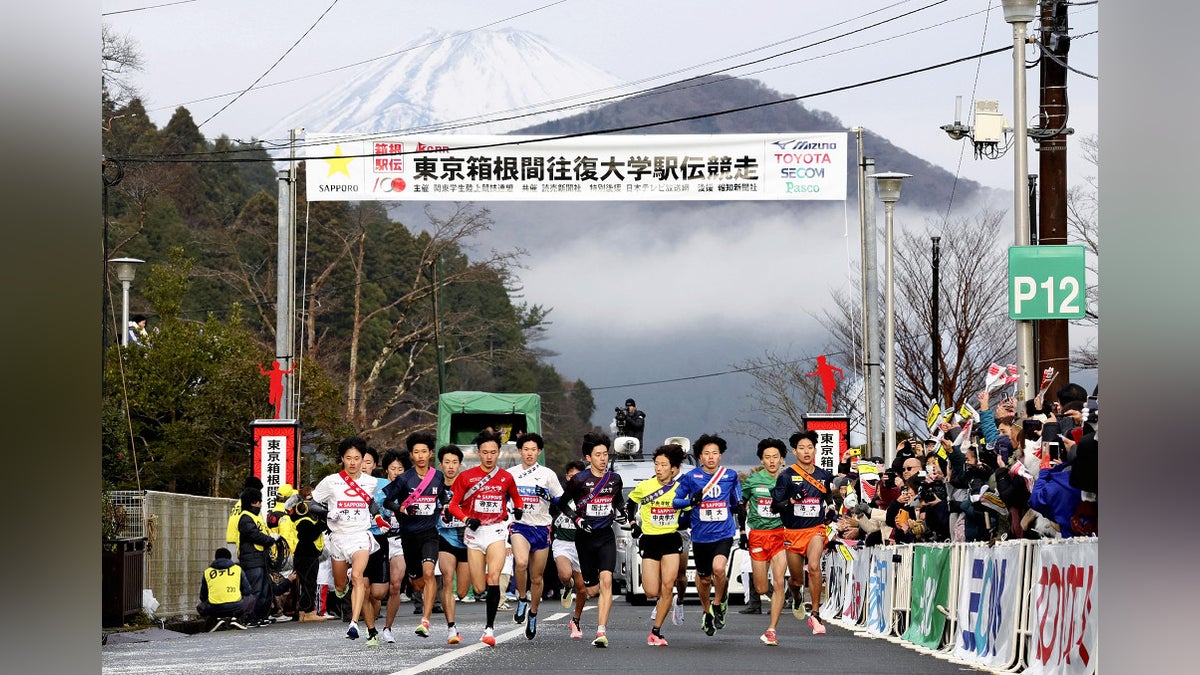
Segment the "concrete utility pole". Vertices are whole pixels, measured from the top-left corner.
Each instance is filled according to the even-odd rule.
[[[1043,53],[1040,61],[1041,109],[1041,124],[1035,136],[1039,144],[1039,172],[1042,183],[1038,214],[1038,245],[1063,245],[1067,243],[1067,136],[1072,132],[1067,127],[1067,58],[1069,46],[1067,3],[1060,0],[1051,0],[1041,4],[1041,44],[1059,60],[1061,64]],[[1039,320],[1037,327],[1037,354],[1035,382],[1040,381],[1041,372],[1052,366],[1058,374],[1046,397],[1047,401],[1054,400],[1056,390],[1069,381],[1069,322],[1065,319]]]
[[[280,170],[278,174],[277,292],[276,316],[276,358],[282,370],[291,370],[293,366],[293,341],[292,337],[293,315],[293,303],[292,296],[294,275],[292,265],[291,180],[290,170]],[[279,419],[294,419],[292,388],[293,374],[283,374],[281,379],[283,392],[279,413]]]
[[[1028,194],[1023,188],[1027,180],[1028,170],[1028,137],[1026,104],[1027,100],[1025,62],[1025,48],[1027,41],[1027,27],[1036,15],[1037,0],[1002,0],[1005,21],[1013,26],[1014,134],[1014,246],[1030,246],[1030,236],[1028,206]],[[1032,321],[1016,321],[1016,357],[1018,370],[1017,397],[1023,401],[1032,398],[1036,372]]]
[[[877,448],[884,448],[881,399],[882,387],[880,371],[879,338],[879,305],[877,248],[878,230],[875,216],[874,187],[867,179],[874,171],[875,159],[863,156],[862,133],[860,128],[858,137],[859,153],[859,191],[860,199],[862,274],[862,302],[864,310],[864,326],[863,330],[864,350],[866,440],[872,455],[883,456],[883,452]]]

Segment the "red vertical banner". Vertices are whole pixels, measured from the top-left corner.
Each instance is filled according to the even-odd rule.
[[[829,414],[803,414],[802,418],[806,431],[815,431],[818,437],[816,459],[816,465],[836,475],[838,466],[849,449],[849,417],[845,415]]]
[[[252,422],[254,444],[252,451],[252,464],[253,474],[263,481],[263,491],[262,510],[264,514],[274,505],[279,486],[288,483],[297,486],[299,476],[298,453],[300,424],[298,420],[284,419],[260,419]]]

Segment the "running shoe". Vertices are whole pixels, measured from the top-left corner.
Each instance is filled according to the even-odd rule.
[[[683,624],[685,620],[684,609],[679,600],[677,595],[672,598],[671,618],[673,625],[679,626]]]
[[[394,645],[395,641],[390,628],[386,627],[381,631],[381,637],[383,641]]]
[[[448,630],[447,644],[457,644],[461,642],[461,636],[457,628],[458,627],[449,627]]]
[[[652,609],[650,616],[650,621],[652,622],[656,620],[657,616],[657,605],[655,605]]]
[[[582,632],[576,620],[572,619],[569,623],[570,637],[574,639],[582,639]]]
[[[428,620],[422,619],[419,625],[414,631],[415,634],[425,638],[429,636],[430,624]]]
[[[380,643],[378,633],[372,632],[366,641],[365,645],[368,647],[372,647],[379,646]]]
[[[525,636],[530,640],[535,638],[537,631],[537,617],[532,614],[528,615],[528,621],[525,630]]]
[[[348,592],[350,588],[349,583],[345,588],[339,591],[334,587],[334,595],[339,599],[345,598],[345,597]]]
[[[654,634],[652,631],[647,638],[647,644],[650,646],[668,646],[668,642],[662,636]]]
[[[814,635],[826,634],[826,629],[824,625],[815,614],[808,614],[808,623]]]
[[[526,599],[517,599],[517,608],[513,618],[515,624],[525,623],[526,616],[530,605],[530,602]]]
[[[357,622],[351,621],[347,629],[346,634],[347,638],[353,640],[358,639],[359,635],[359,631]]]
[[[760,637],[760,641],[769,646],[778,646],[777,634],[775,630],[767,630]]]
[[[712,608],[703,614],[702,621],[702,630],[706,635],[711,636],[715,634],[715,623]]]
[[[601,632],[597,631],[596,638],[592,642],[593,646],[601,648],[606,648],[608,645],[608,640],[605,632]]]
[[[564,591],[560,600],[563,608],[568,610],[572,605],[574,601],[574,594],[571,592]]]
[[[718,630],[723,629],[725,625],[725,606],[722,604],[714,604],[712,608],[713,622],[714,627]]]
[[[802,593],[798,592],[793,594],[792,603],[792,615],[798,620],[804,620],[807,612],[802,597]]]
[[[494,636],[494,632],[492,628],[486,628],[482,637],[481,638],[481,642],[489,646],[494,647],[496,644],[496,640]]]

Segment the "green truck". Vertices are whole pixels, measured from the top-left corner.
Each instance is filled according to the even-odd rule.
[[[519,464],[520,460],[515,443],[516,436],[522,432],[541,433],[541,403],[539,394],[511,393],[497,393],[474,391],[456,391],[441,394],[439,398],[437,442],[439,448],[447,444],[457,444],[464,452],[464,469],[478,465],[479,459],[472,441],[479,432],[490,425],[504,437],[498,464],[502,469]],[[544,451],[538,461],[545,464]]]

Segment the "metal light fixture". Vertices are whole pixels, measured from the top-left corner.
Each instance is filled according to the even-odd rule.
[[[885,360],[885,436],[883,454],[886,462],[891,462],[895,455],[896,427],[895,409],[896,405],[895,384],[895,316],[894,293],[894,256],[893,219],[895,202],[899,200],[902,181],[912,175],[896,172],[871,173],[870,177],[875,179],[879,199],[884,202],[886,222],[885,235],[885,335],[884,342],[886,347]]]
[[[128,326],[129,318],[129,304],[130,286],[136,275],[136,266],[145,262],[144,260],[128,257],[111,259],[107,262],[114,265],[117,278],[122,283],[122,299],[121,342],[122,346],[128,346],[129,332]]]

